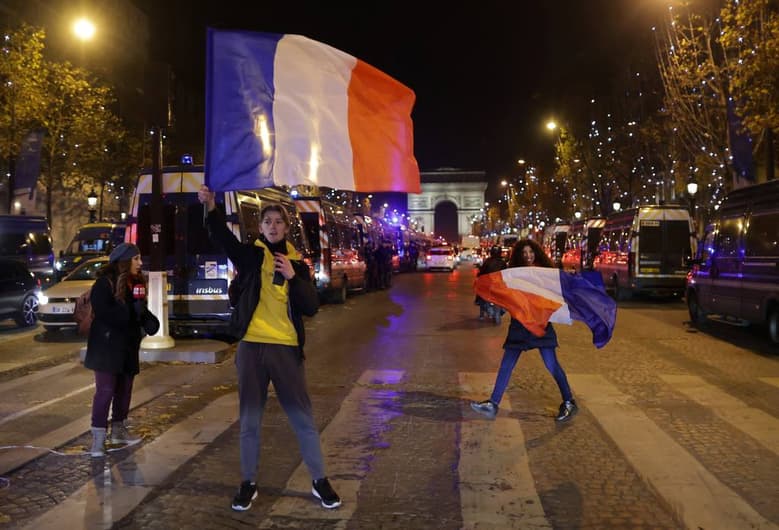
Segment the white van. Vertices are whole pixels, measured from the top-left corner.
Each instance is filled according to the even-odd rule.
[[[594,270],[599,271],[606,287],[617,300],[628,299],[635,293],[680,297],[684,295],[689,262],[696,250],[696,241],[692,221],[686,208],[678,206],[643,206],[615,213],[607,218],[602,229],[600,242],[593,263]]]

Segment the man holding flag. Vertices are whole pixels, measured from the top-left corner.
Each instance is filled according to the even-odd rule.
[[[595,345],[601,347],[610,339],[616,320],[616,306],[603,289],[590,283],[586,280],[555,269],[551,261],[534,240],[520,240],[514,245],[508,269],[477,277],[475,287],[477,295],[508,310],[512,317],[504,347],[504,353],[491,397],[484,401],[471,403],[472,410],[493,420],[498,412],[500,402],[507,387],[513,370],[522,351],[538,348],[548,370],[554,378],[561,393],[562,401],[555,419],[559,422],[569,421],[578,411],[578,405],[573,397],[565,372],[556,357],[557,337],[551,322],[572,323],[571,318],[584,321],[592,329]]]
[[[283,208],[275,204],[264,207],[260,216],[262,236],[257,246],[237,241],[227,228],[215,205],[213,191],[247,190],[275,186],[324,186],[341,190],[421,192],[419,170],[413,154],[413,129],[410,115],[416,97],[411,90],[379,70],[333,47],[301,36],[209,29],[207,41],[205,183],[198,196],[206,208],[205,221],[243,277],[255,280],[249,283],[242,279],[241,303],[236,306],[242,337],[236,359],[239,377],[241,437],[241,472],[243,481],[232,503],[233,510],[248,510],[257,494],[256,478],[260,424],[269,381],[273,381],[281,402],[299,438],[302,454],[312,476],[312,492],[326,509],[337,508],[342,503],[325,476],[320,445],[306,388],[302,357],[304,330],[301,316],[316,313],[316,295],[305,265],[285,238],[290,226]]]

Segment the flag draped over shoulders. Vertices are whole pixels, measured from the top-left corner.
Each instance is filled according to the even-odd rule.
[[[537,336],[543,336],[546,325],[550,322],[572,324],[573,320],[584,322],[592,332],[594,344],[599,348],[605,345],[611,338],[616,321],[616,303],[608,295],[602,285],[580,275],[568,273],[554,268],[532,267],[515,267],[477,277],[474,283],[474,288],[477,295],[506,309],[512,317],[521,323],[532,333]]]
[[[207,39],[206,92],[206,183],[215,190],[253,189],[277,185],[312,185],[359,191],[420,192],[420,174],[413,150],[413,128],[411,113],[415,100],[414,92],[385,73],[342,51],[299,35],[277,34],[209,29]]]

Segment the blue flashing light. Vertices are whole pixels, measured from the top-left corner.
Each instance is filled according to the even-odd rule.
[[[192,155],[188,154],[185,154],[181,156],[181,164],[184,165],[192,165],[193,163],[193,159]]]

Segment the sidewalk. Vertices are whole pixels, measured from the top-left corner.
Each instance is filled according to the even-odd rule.
[[[211,339],[176,339],[173,347],[164,349],[154,349],[140,348],[140,362],[166,362],[205,363],[212,364],[222,362],[229,353],[231,345],[225,342]],[[86,344],[79,349],[80,360],[83,363],[86,352]]]

